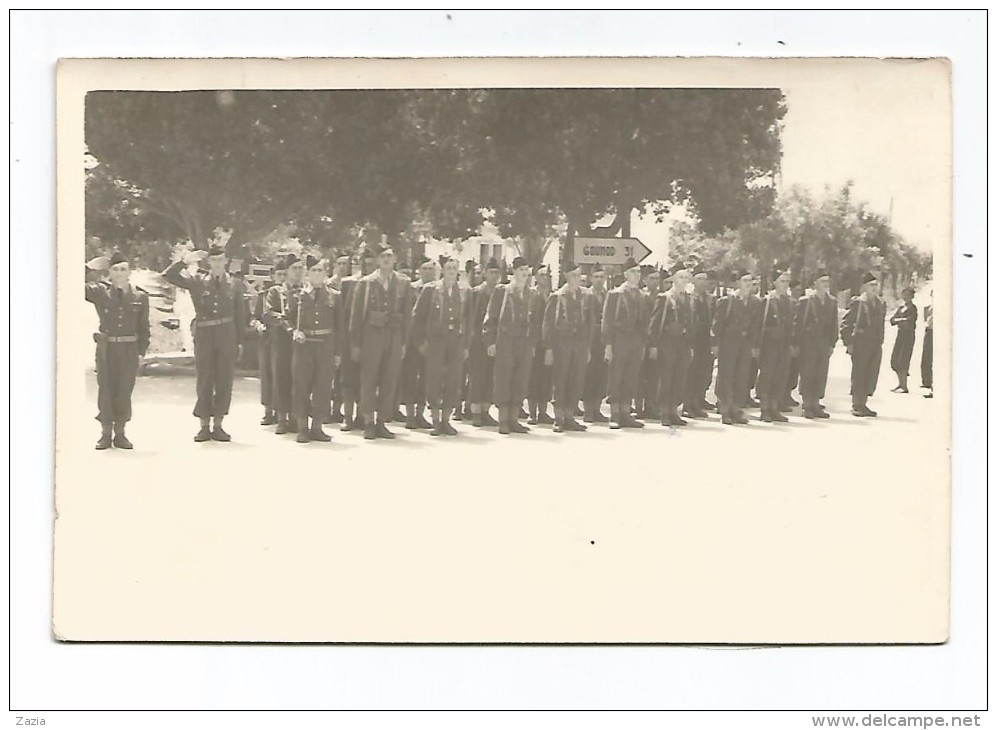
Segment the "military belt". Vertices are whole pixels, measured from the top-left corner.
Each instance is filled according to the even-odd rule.
[[[332,334],[334,329],[319,329],[317,330],[303,330],[303,332],[306,336],[317,337]]]
[[[214,326],[233,322],[233,317],[224,317],[219,319],[209,320],[196,320],[197,327],[203,327]]]
[[[111,343],[134,343],[138,341],[137,335],[126,335],[122,336],[109,336],[106,338],[106,342]]]

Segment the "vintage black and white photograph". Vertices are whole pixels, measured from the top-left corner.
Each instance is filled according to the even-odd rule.
[[[459,643],[939,643],[948,638],[951,180],[950,67],[943,59],[592,59],[266,60],[64,60],[59,69],[58,381],[53,634],[65,641],[174,641]]]

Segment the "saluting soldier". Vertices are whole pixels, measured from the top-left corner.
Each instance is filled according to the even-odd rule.
[[[342,407],[342,388],[341,381],[342,361],[349,359],[341,356],[339,365],[333,369],[329,411],[323,418],[323,424],[343,423]],[[339,305],[341,316],[345,309],[342,299],[343,281],[351,274],[351,258],[347,255],[338,256],[333,265],[333,270],[326,283],[326,287],[338,294]],[[337,333],[337,348],[342,356],[343,337],[341,331]]]
[[[756,346],[760,312],[760,300],[752,294],[753,275],[746,271],[741,271],[733,278],[737,285],[736,291],[729,292],[717,302],[711,335],[714,353],[718,361],[717,384],[718,410],[721,414],[723,423],[728,425],[749,423],[741,408],[742,399],[748,390],[752,358],[759,354]]]
[[[360,364],[361,377],[360,411],[364,419],[364,438],[370,440],[379,438],[393,439],[394,435],[387,427],[396,410],[396,393],[402,361],[405,355],[413,305],[410,279],[394,271],[395,255],[391,247],[382,244],[378,249],[376,270],[358,281],[353,294],[350,317],[351,358]]]
[[[425,392],[430,404],[432,421],[431,436],[456,436],[457,432],[450,423],[451,414],[460,402],[462,376],[468,352],[473,321],[473,312],[471,290],[458,283],[459,263],[455,258],[442,259],[442,280],[424,283],[420,290],[413,314],[412,331],[409,347],[416,347],[425,359]]]
[[[610,428],[643,428],[644,424],[633,418],[630,412],[630,406],[639,389],[642,359],[646,333],[643,296],[639,288],[641,269],[631,257],[623,265],[624,283],[609,291],[604,304],[601,331],[605,347],[604,356],[608,363],[608,397],[611,411]]]
[[[587,304],[592,310],[593,333],[583,392],[584,412],[583,419],[585,423],[606,423],[609,419],[601,413],[602,402],[606,397],[608,371],[601,328],[604,305],[607,296],[606,273],[601,264],[596,264],[591,271],[588,293]]]
[[[98,391],[98,412],[96,419],[101,423],[101,435],[95,446],[98,451],[112,447],[131,450],[134,446],[126,436],[125,428],[132,415],[132,394],[140,362],[150,344],[149,301],[147,293],[130,283],[131,267],[124,255],[116,251],[109,257],[101,256],[87,262],[87,280],[85,286],[85,299],[94,305],[99,318],[99,331],[93,335],[96,346],[96,364]],[[106,269],[109,281],[98,280]]]
[[[272,364],[272,345],[273,331],[264,321],[263,315],[267,293],[270,287],[283,283],[286,275],[286,269],[274,270],[274,281],[263,281],[255,297],[249,326],[257,332],[257,345],[258,367],[260,382],[261,403],[264,407],[264,415],[259,423],[264,426],[275,425],[278,421],[273,401],[274,383]]]
[[[236,364],[241,350],[248,317],[244,282],[226,271],[227,260],[223,246],[213,245],[207,250],[190,251],[162,272],[169,284],[189,290],[195,311],[194,334],[196,384],[197,400],[192,414],[200,420],[200,429],[194,437],[195,442],[215,441],[228,442],[232,438],[223,428],[223,419],[229,413]],[[208,270],[190,274],[184,270],[189,264],[207,258]]]
[[[885,328],[885,304],[879,296],[879,280],[875,274],[869,273],[863,277],[862,293],[852,299],[841,325],[841,337],[852,360],[851,381],[852,415],[860,417],[874,417],[879,414],[867,407],[867,400],[874,394],[879,377]]]
[[[584,385],[585,374],[593,338],[595,321],[592,308],[588,302],[588,295],[580,286],[581,270],[577,263],[568,263],[564,269],[566,283],[551,295],[546,302],[542,325],[542,337],[545,362],[552,370],[552,388],[554,404],[554,432],[585,431],[586,427],[575,420],[575,409],[581,397]]]
[[[342,315],[338,292],[326,286],[328,262],[308,254],[303,262],[308,275],[306,282],[288,298],[286,318],[292,328],[292,389],[293,413],[297,423],[297,443],[307,443],[312,440],[327,442],[332,439],[321,427],[328,407],[333,371],[339,364],[340,354],[337,348],[337,335],[342,326]]]
[[[427,397],[425,378],[425,357],[419,345],[421,341],[413,341],[410,334],[403,361],[399,388],[403,402],[406,406],[405,428],[410,429],[428,429],[433,427],[425,418],[424,413]],[[418,279],[412,283],[413,300],[417,302],[423,288],[437,281],[437,270],[436,263],[422,254],[418,260]]]
[[[288,302],[298,293],[302,285],[304,274],[304,262],[295,254],[291,253],[286,255],[280,265],[285,273],[283,283],[269,288],[264,302],[263,321],[271,331],[271,363],[273,382],[273,403],[277,416],[275,434],[297,433],[297,420],[292,417],[293,401],[292,336],[293,326],[287,317]]]
[[[638,418],[651,419],[659,417],[659,399],[660,373],[658,365],[649,358],[646,349],[641,355],[641,367],[640,386],[636,395],[637,399],[636,408]],[[643,327],[647,327],[658,296],[663,291],[662,270],[648,264],[641,267],[644,284],[642,304],[643,304]]]
[[[535,344],[535,350],[532,362],[530,382],[527,397],[529,409],[528,423],[532,425],[539,424],[552,424],[553,420],[549,414],[547,408],[548,403],[552,400],[552,377],[551,368],[547,365],[542,342],[538,339]],[[540,298],[540,307],[542,312],[552,292],[551,270],[547,265],[540,265],[534,270],[535,290]]]
[[[473,308],[469,349],[469,371],[468,398],[471,405],[472,425],[478,427],[499,425],[489,412],[493,399],[494,375],[494,358],[488,356],[483,330],[483,325],[490,299],[501,277],[501,268],[496,258],[491,258],[485,263],[484,281],[472,289]]]
[[[518,256],[512,261],[513,275],[509,284],[497,284],[491,296],[483,324],[483,335],[487,355],[494,359],[493,399],[499,410],[498,429],[500,434],[527,433],[530,429],[519,422],[521,405],[528,389],[535,348],[540,337],[541,295],[529,286],[530,266],[524,257]]]
[[[676,264],[669,277],[667,272],[662,273],[671,280],[672,286],[667,292],[657,294],[648,329],[648,358],[658,369],[659,394],[658,399],[662,426],[684,426],[688,424],[681,416],[680,406],[686,395],[686,381],[692,357],[692,299],[686,291],[691,278],[683,264]]]
[[[701,265],[696,265],[692,273],[693,292],[690,300],[692,312],[691,319],[691,333],[692,355],[687,380],[687,391],[684,403],[684,415],[693,418],[707,418],[706,409],[714,406],[706,401],[706,393],[713,381],[714,359],[711,347],[711,328],[716,305],[716,295],[710,291],[711,281],[715,282],[715,277]]]
[[[795,306],[793,330],[793,342],[796,348],[799,367],[799,390],[802,401],[804,418],[821,419],[830,417],[821,401],[825,394],[829,361],[838,337],[838,312],[836,299],[830,294],[830,276],[825,270],[815,272],[812,293],[800,297]]]
[[[790,274],[787,270],[775,270],[772,275],[773,289],[763,299],[761,320],[756,347],[759,351],[756,390],[760,404],[762,422],[785,422],[789,420],[780,412],[789,373],[793,334],[794,304],[789,294]]]

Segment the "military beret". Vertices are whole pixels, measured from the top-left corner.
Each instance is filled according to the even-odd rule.
[[[670,276],[674,276],[679,272],[683,271],[687,271],[686,265],[681,263],[673,265],[670,271]]]
[[[496,258],[490,257],[486,263],[484,268],[487,270],[500,270],[501,268]]]
[[[695,266],[692,271],[693,277],[698,276],[709,277],[709,273],[701,264]]]
[[[601,263],[596,263],[593,267],[591,271],[593,272],[591,273],[604,272],[604,268]]]
[[[580,269],[580,265],[574,262],[566,263],[563,268],[563,272],[565,275],[571,273]]]
[[[456,259],[450,256],[444,254],[439,256],[438,259],[441,268],[452,262],[457,263]]]
[[[779,278],[785,274],[789,274],[789,269],[784,267],[777,267],[772,270],[770,277],[773,281]]]
[[[878,276],[870,272],[865,274],[862,279],[862,284],[866,284],[878,281]]]
[[[218,244],[212,244],[208,250],[208,256],[216,256],[225,254],[225,248]]]
[[[551,273],[550,269],[546,264],[541,264],[534,268],[533,272],[535,276],[546,275],[550,275]]]
[[[639,268],[638,263],[632,258],[627,258],[622,267],[623,271],[628,271],[635,268]]]
[[[122,263],[127,263],[128,260],[121,252],[116,250],[111,255],[109,259],[109,266],[113,266]]]
[[[826,270],[820,269],[813,274],[812,280],[815,281],[822,278],[829,277],[829,274]]]
[[[515,270],[524,267],[528,267],[529,265],[528,261],[524,257],[520,256],[516,256],[512,262],[512,268]]]
[[[309,270],[324,261],[318,257],[311,254],[307,254],[304,260],[305,264],[305,268]]]
[[[667,268],[661,268],[657,270],[657,273],[660,273],[662,279],[667,280],[671,278],[672,274]]]
[[[394,250],[390,245],[386,244],[378,244],[376,247],[376,251],[377,255],[394,255]]]
[[[336,258],[336,263],[351,263],[352,259],[349,255],[341,255]]]
[[[736,270],[732,278],[733,281],[739,281],[745,277],[754,276],[748,270],[744,269]]]

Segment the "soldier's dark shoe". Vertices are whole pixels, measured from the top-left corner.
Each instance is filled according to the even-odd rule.
[[[211,438],[216,441],[223,442],[227,442],[231,441],[231,436],[219,426],[215,426],[211,431]]]
[[[537,423],[543,425],[550,425],[554,423],[554,418],[544,411],[538,415],[537,419]]]
[[[498,433],[504,435],[510,434],[510,429],[508,423],[504,422],[500,422],[498,428]]]
[[[791,408],[800,405],[798,401],[794,399],[790,396],[785,400],[784,405],[785,405]]]
[[[780,423],[787,423],[790,419],[785,416],[781,413],[777,411],[773,411],[770,415],[771,415],[772,421]]]
[[[621,426],[624,428],[632,428],[637,429],[644,428],[644,423],[638,420],[631,416],[626,416],[621,419]]]
[[[102,434],[102,435],[95,445],[95,450],[105,450],[111,447],[113,443],[111,434],[109,433],[107,434]]]
[[[526,426],[520,423],[516,420],[512,420],[509,425],[509,429],[511,433],[518,434],[525,434],[530,432],[530,429]]]
[[[452,417],[455,421],[463,421],[465,417],[464,409],[456,409]]]
[[[594,423],[608,423],[610,419],[606,416],[601,413],[602,412],[596,411],[594,418]]]
[[[493,427],[499,425],[497,420],[495,419],[486,411],[482,413],[482,421],[484,426],[489,427]]]
[[[405,428],[411,430],[420,428],[414,416],[412,417],[407,417],[405,420]]]
[[[271,413],[269,414],[265,414],[261,420],[259,425],[265,426],[274,425],[278,423],[278,419],[276,414]]]
[[[115,448],[124,449],[128,450],[133,449],[133,444],[127,438],[124,434],[116,434],[113,439],[112,443]]]
[[[850,413],[854,416],[859,417],[864,417],[868,414],[862,409],[852,408]]]
[[[723,424],[728,425],[734,425],[735,423],[732,417],[728,414],[722,414],[721,420]]]
[[[660,425],[663,427],[669,428],[672,426],[671,419],[667,417],[663,417],[660,422]]]
[[[773,418],[768,410],[762,410],[760,417],[760,421],[769,423],[773,422]]]
[[[300,429],[295,439],[297,443],[310,443],[311,439],[309,431],[305,429]]]
[[[331,414],[329,423],[336,424],[340,424],[344,422],[344,415],[340,412],[335,412]]]
[[[448,422],[444,421],[442,425],[442,429],[445,436],[457,436],[458,434],[457,430]]]
[[[314,427],[308,431],[308,436],[313,440],[323,442],[330,442],[333,438],[319,427]]]
[[[420,414],[415,419],[416,423],[416,427],[420,429],[431,429],[432,425],[425,417]]]
[[[623,428],[622,423],[619,421],[612,421],[611,420],[609,428],[613,430],[617,430]]]
[[[287,423],[286,429],[286,433],[298,433],[299,429],[298,425],[294,419],[289,419]]]
[[[823,419],[825,419],[830,418],[830,414],[825,410],[822,409],[816,412],[816,418]]]
[[[701,407],[705,410],[709,411],[716,410],[717,405],[708,401],[704,398],[701,403]]]
[[[278,419],[276,427],[275,434],[280,435],[285,434],[289,432],[289,422],[285,419]]]
[[[445,435],[443,428],[441,423],[438,423],[431,428],[429,436],[440,436]]]
[[[927,399],[932,399],[933,397],[933,393],[927,393],[929,394],[924,394],[923,397]]]
[[[585,412],[582,416],[583,423],[594,423],[595,417],[593,413],[589,412]]]
[[[329,425],[333,423],[334,423],[333,417],[331,413],[322,418],[322,424],[325,425]]]
[[[527,418],[527,423],[530,425],[537,425],[539,421],[537,416],[532,416],[532,415]]]
[[[804,418],[811,419],[811,420],[816,419],[820,417],[818,412],[810,410],[804,409],[802,414]]]
[[[199,443],[208,441],[212,439],[212,433],[209,427],[202,427],[197,433],[194,437],[194,441]]]
[[[397,409],[391,419],[391,421],[404,422],[406,418],[405,414],[402,413],[401,409]]]
[[[564,425],[565,431],[576,432],[582,432],[587,431],[587,427],[579,422],[573,418],[565,419]]]
[[[826,412],[826,407],[822,404],[818,403],[817,405],[817,409],[821,412]]]
[[[377,422],[375,425],[375,433],[378,438],[387,439],[395,439],[395,434],[388,430],[384,422]]]
[[[557,420],[553,426],[553,431],[556,433],[561,433],[565,430],[563,425],[561,421]]]
[[[481,428],[484,425],[483,414],[479,413],[472,413],[472,426]]]
[[[865,415],[868,417],[877,417],[878,413],[869,408],[865,408]]]
[[[350,432],[357,429],[357,427],[353,419],[345,419],[343,423],[340,428],[340,432]]]
[[[708,413],[704,410],[696,408],[688,412],[688,414],[684,413],[682,414],[692,418],[699,419],[703,419],[708,418]]]
[[[580,408],[576,407],[574,411],[574,416],[576,419],[584,416],[584,410]]]
[[[369,440],[375,440],[378,436],[376,427],[372,424],[364,427],[364,439]]]
[[[743,413],[738,413],[733,416],[733,419],[736,424],[745,425],[749,423],[748,419],[745,417]]]
[[[678,417],[673,416],[671,420],[673,425],[678,426],[686,426],[688,423],[684,418]]]

